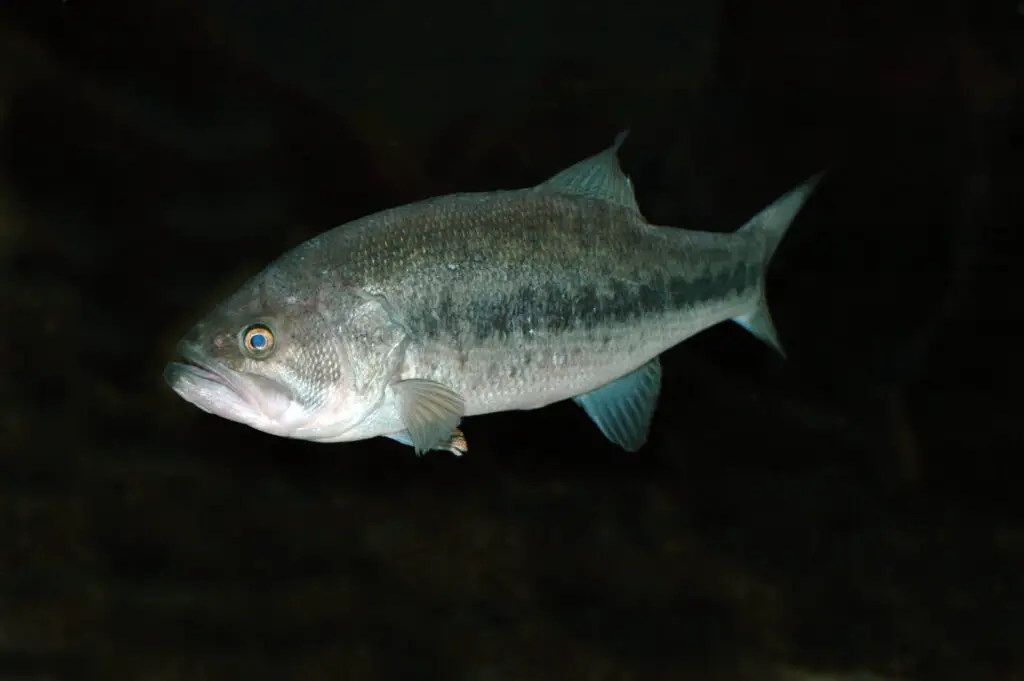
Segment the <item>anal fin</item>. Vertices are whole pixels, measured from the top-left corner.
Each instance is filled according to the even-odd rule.
[[[628,451],[637,451],[646,441],[660,391],[661,373],[660,360],[656,357],[632,372],[591,392],[572,398],[576,403],[581,406],[607,439]]]

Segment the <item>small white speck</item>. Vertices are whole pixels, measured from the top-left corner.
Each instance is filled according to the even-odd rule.
[[[449,271],[454,271],[458,270],[458,264],[454,263],[448,263],[446,266]]]

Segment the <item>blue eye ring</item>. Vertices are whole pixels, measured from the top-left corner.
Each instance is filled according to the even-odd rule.
[[[261,359],[268,357],[272,353],[275,346],[275,338],[271,329],[267,325],[260,323],[247,326],[243,331],[240,338],[243,351],[252,358]]]

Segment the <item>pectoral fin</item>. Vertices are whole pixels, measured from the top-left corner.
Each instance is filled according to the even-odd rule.
[[[464,413],[465,406],[463,398],[451,389],[437,382],[425,379],[408,379],[397,383],[392,386],[399,414],[406,431],[409,442],[414,448],[417,456],[435,448],[443,448],[450,440]]]
[[[631,373],[588,393],[572,398],[580,405],[608,439],[628,451],[636,451],[645,443],[660,391],[661,369],[659,359],[655,358]]]

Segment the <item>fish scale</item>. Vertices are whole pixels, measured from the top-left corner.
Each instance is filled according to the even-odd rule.
[[[466,399],[466,415],[513,409],[535,408],[591,390],[631,370],[708,325],[729,318],[758,292],[764,249],[754,233],[695,233],[647,224],[638,212],[587,197],[541,193],[531,189],[487,194],[457,195],[372,216],[354,229],[340,229],[308,247],[325,266],[337,268],[348,281],[387,299],[400,314],[411,338],[400,377],[428,378],[452,387]],[[357,258],[361,252],[386,252],[386,257],[369,262]],[[280,263],[281,268],[308,266],[298,255]],[[327,261],[331,253],[349,253],[348,259]]]
[[[453,273],[448,267],[433,267],[438,276],[423,277],[417,286],[381,286],[381,293],[402,310],[412,338],[402,377],[422,376],[457,387],[467,402],[467,415],[514,408],[534,408],[595,388],[636,367],[700,329],[715,315],[724,319],[756,293],[760,274],[761,246],[749,236],[707,235],[700,246],[707,259],[693,263],[694,239],[674,239],[676,230],[650,227],[623,210],[610,211],[590,200],[559,197],[536,198],[521,192],[497,200],[515,207],[508,227],[496,246],[482,240],[467,246],[478,248],[476,265]],[[424,261],[443,263],[448,234],[437,234],[438,253]],[[577,218],[584,229],[566,230],[559,213]],[[526,251],[526,245],[537,249],[531,259],[508,256]],[[658,244],[650,232],[663,229],[667,232]],[[448,224],[461,222],[459,215],[448,215]],[[507,226],[493,223],[489,227],[502,231]],[[552,380],[563,387],[550,391]]]
[[[325,232],[280,257],[199,323],[178,346],[187,363],[171,363],[165,377],[181,396],[206,410],[274,434],[323,442],[353,441],[382,435],[412,446],[420,453],[434,448],[464,453],[467,440],[457,428],[463,417],[515,409],[534,409],[572,397],[610,440],[630,451],[644,444],[660,389],[659,354],[710,326],[731,319],[782,352],[764,300],[764,272],[777,245],[819,179],[815,177],[780,198],[734,233],[722,234],[650,225],[637,206],[631,183],[617,164],[621,135],[612,146],[531,188],[443,196],[382,211]],[[255,325],[275,340],[272,353],[222,341]]]

